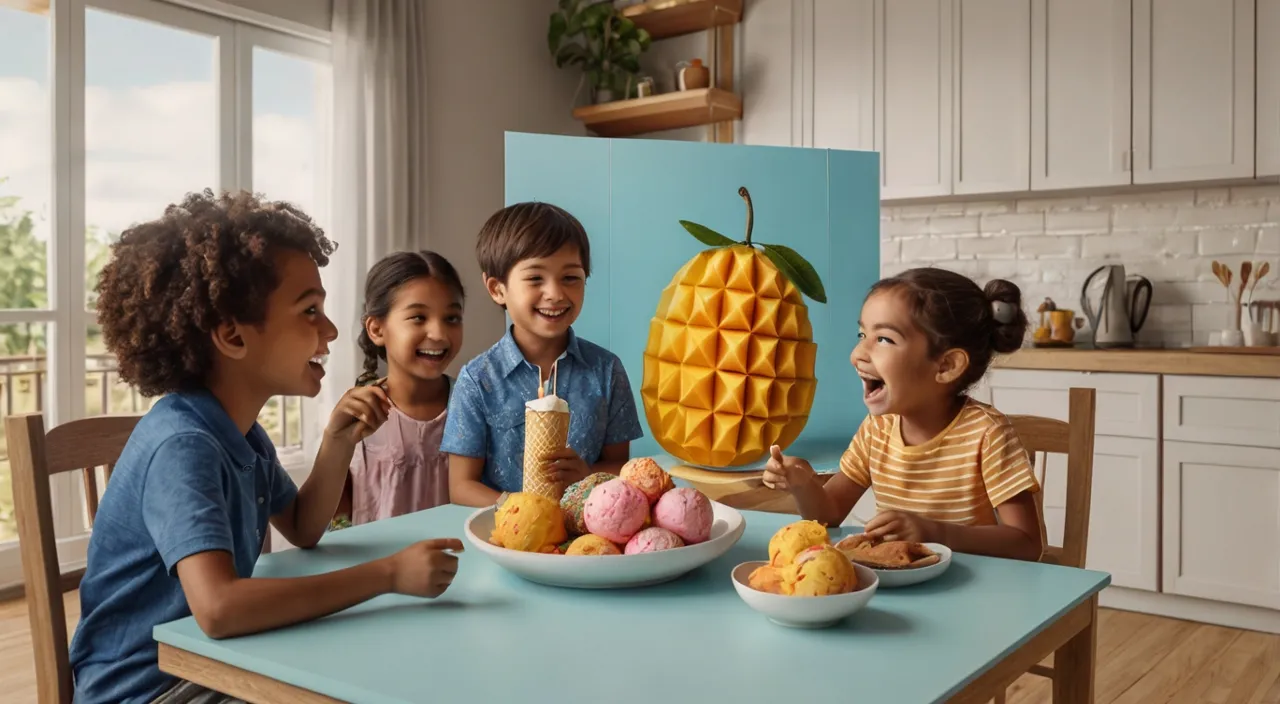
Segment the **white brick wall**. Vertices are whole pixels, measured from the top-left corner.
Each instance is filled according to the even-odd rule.
[[[996,277],[1009,279],[1023,288],[1025,309],[1032,313],[1044,297],[1052,297],[1059,308],[1071,308],[1080,316],[1080,290],[1086,276],[1099,265],[1115,262],[1151,280],[1155,291],[1152,308],[1139,338],[1145,343],[1173,345],[1206,344],[1210,331],[1221,329],[1231,315],[1226,292],[1211,272],[1213,259],[1231,265],[1238,283],[1241,261],[1271,261],[1272,274],[1258,286],[1256,298],[1280,300],[1280,186],[1263,185],[1234,188],[1187,189],[1087,197],[1041,198],[885,206],[882,211],[882,274],[887,276],[914,266],[939,266],[963,273],[982,283]]]

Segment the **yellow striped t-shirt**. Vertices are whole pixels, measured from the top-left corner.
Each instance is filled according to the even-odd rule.
[[[928,442],[910,447],[903,444],[898,415],[867,416],[841,458],[841,471],[858,485],[873,488],[878,511],[895,510],[917,514],[938,521],[971,525],[992,525],[997,523],[994,508],[1023,491],[1039,492],[1040,488],[1027,454],[1010,421],[994,408],[969,398],[950,425]]]

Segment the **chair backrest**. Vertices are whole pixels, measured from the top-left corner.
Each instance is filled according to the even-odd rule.
[[[1065,515],[1062,545],[1057,547],[1046,546],[1042,561],[1080,568],[1084,567],[1086,556],[1090,515],[1093,466],[1096,390],[1092,388],[1071,388],[1069,392],[1069,422],[1036,416],[1010,415],[1010,419],[1034,466],[1038,455],[1065,454],[1067,459]],[[1037,495],[1037,505],[1043,516],[1042,493]]]
[[[68,652],[66,620],[62,594],[78,587],[80,573],[62,575],[58,561],[50,482],[52,476],[70,471],[81,471],[90,528],[96,513],[100,496],[96,470],[101,467],[107,480],[140,416],[105,416],[74,421],[55,427],[46,434],[41,414],[12,415],[5,420],[15,513],[36,670],[37,698],[40,704],[71,704],[73,691]]]

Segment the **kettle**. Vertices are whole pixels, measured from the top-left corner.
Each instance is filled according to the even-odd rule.
[[[1098,348],[1121,348],[1134,346],[1137,333],[1144,323],[1148,313],[1153,289],[1150,281],[1139,275],[1126,276],[1124,265],[1103,265],[1093,271],[1086,279],[1081,291],[1081,307],[1092,328],[1094,346]],[[1104,277],[1101,296],[1095,309],[1090,298],[1090,289],[1096,277]]]

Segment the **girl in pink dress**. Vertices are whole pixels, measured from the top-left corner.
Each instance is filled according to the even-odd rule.
[[[364,328],[357,340],[365,356],[364,369],[358,384],[376,383],[386,390],[392,405],[387,422],[357,446],[350,467],[347,486],[334,518],[338,526],[344,517],[354,525],[422,510],[449,502],[447,456],[439,452],[451,382],[445,371],[462,344],[464,288],[452,264],[432,251],[393,253],[375,264],[368,273],[365,294]],[[386,362],[386,377],[378,379],[379,361]]]

